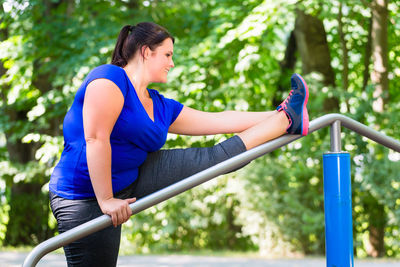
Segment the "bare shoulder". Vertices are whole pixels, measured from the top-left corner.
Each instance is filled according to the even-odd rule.
[[[100,91],[103,90],[116,90],[120,91],[117,85],[112,81],[108,79],[104,78],[97,78],[99,79],[95,79],[88,84],[86,88],[91,90],[96,89]]]

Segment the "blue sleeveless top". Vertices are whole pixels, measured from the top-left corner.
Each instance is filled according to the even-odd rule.
[[[154,122],[151,120],[140,101],[133,86],[124,70],[120,67],[113,65],[101,65],[90,72],[78,90],[73,103],[66,115],[63,122],[64,148],[61,158],[52,173],[49,186],[50,191],[64,198],[71,199],[82,199],[96,197],[90,180],[86,157],[86,143],[84,135],[82,111],[86,87],[92,81],[99,78],[104,78],[110,80],[118,86],[124,97],[124,105],[111,133],[110,138],[112,153],[112,187],[115,194],[135,181],[138,175],[138,168],[145,161],[147,153],[159,150],[165,143],[169,126],[174,122],[183,108],[182,104],[174,100],[166,98],[155,90],[147,89],[153,101]]]

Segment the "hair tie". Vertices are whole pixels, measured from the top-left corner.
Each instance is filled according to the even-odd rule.
[[[132,26],[128,29],[132,32],[135,30],[136,26]]]

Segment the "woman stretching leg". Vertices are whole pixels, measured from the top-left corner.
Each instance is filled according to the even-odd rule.
[[[213,113],[200,111],[187,107],[172,99],[166,98],[156,90],[146,88],[153,82],[166,83],[168,71],[175,66],[172,59],[174,39],[163,27],[153,23],[144,22],[133,26],[128,25],[122,28],[115,47],[111,64],[98,66],[90,72],[76,93],[75,99],[64,120],[63,128],[65,144],[61,158],[52,174],[49,188],[52,211],[57,220],[59,232],[61,233],[104,214],[110,215],[114,225],[68,245],[64,247],[68,266],[116,266],[120,240],[121,224],[129,219],[132,213],[128,205],[138,199],[218,163],[286,133],[304,135],[308,134],[308,115],[307,111],[308,91],[307,85],[300,75],[294,74],[291,79],[292,87],[288,97],[275,111],[263,112],[246,112],[228,111]],[[168,132],[186,135],[208,135],[230,133],[238,134],[213,147],[161,150]]]

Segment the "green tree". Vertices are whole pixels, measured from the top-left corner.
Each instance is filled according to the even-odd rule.
[[[400,31],[399,4],[387,0],[387,20],[380,21],[374,14],[377,1],[318,1],[314,0],[292,1],[225,0],[185,1],[120,1],[17,0],[4,2],[0,7],[0,130],[0,241],[9,244],[35,244],[55,233],[54,221],[48,217],[47,182],[62,150],[62,119],[72,102],[76,90],[88,72],[97,65],[108,63],[119,30],[124,25],[149,20],[165,26],[176,38],[174,57],[176,67],[170,73],[170,83],[151,86],[193,108],[213,112],[231,109],[261,111],[273,109],[289,91],[291,72],[305,73],[311,92],[309,108],[311,119],[332,111],[339,111],[398,139],[400,71],[398,67],[400,47],[397,41]],[[281,245],[284,251],[294,250],[307,254],[320,254],[324,252],[324,225],[321,158],[323,152],[329,150],[329,130],[322,130],[255,161],[243,170],[202,186],[135,216],[124,228],[124,242],[129,243],[128,250],[141,251],[196,249],[257,249],[261,251],[272,251]],[[400,255],[399,233],[399,155],[364,140],[356,134],[344,130],[343,149],[351,152],[353,169],[354,236],[358,255]],[[370,70],[378,69],[376,59],[371,61],[371,54],[381,45],[376,26],[384,32],[387,27],[387,49],[382,50],[382,58],[387,57],[386,72],[389,81],[371,79]],[[190,137],[171,135],[165,147],[206,146],[222,140],[226,137]],[[384,100],[383,112],[375,113],[371,104],[380,97]],[[380,87],[386,93],[378,97],[374,94]],[[374,251],[366,250],[372,244]]]

